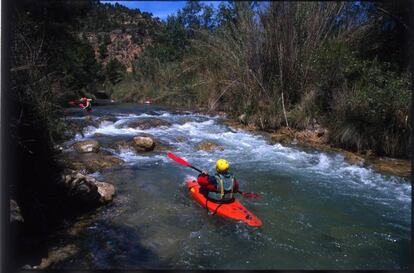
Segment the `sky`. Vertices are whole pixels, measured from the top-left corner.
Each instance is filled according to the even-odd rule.
[[[101,2],[114,4],[117,3],[121,5],[125,6],[131,9],[135,9],[138,8],[142,11],[148,12],[152,13],[154,17],[158,17],[162,20],[165,20],[168,16],[176,13],[177,11],[185,6],[186,1],[101,1]],[[201,3],[209,5],[213,5],[213,7],[218,7],[221,1],[200,1]]]

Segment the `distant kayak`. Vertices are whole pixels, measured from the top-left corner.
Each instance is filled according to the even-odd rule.
[[[205,196],[199,192],[200,187],[198,183],[192,180],[188,180],[186,183],[192,197],[201,205],[205,208],[207,207],[209,211],[223,217],[243,222],[250,226],[254,227],[258,227],[262,226],[262,221],[257,217],[250,212],[237,200],[231,203],[224,203],[222,204],[207,200]]]

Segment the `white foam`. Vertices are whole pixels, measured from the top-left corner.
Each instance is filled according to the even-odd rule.
[[[164,112],[158,112],[158,117],[163,117],[173,123],[171,126],[155,127],[144,130],[132,128],[117,128],[122,124],[131,120],[156,116],[148,114],[138,114],[118,115],[119,120],[115,123],[109,122],[102,122],[98,128],[90,126],[85,129],[85,139],[96,133],[115,136],[123,135],[128,136],[141,133],[148,133],[154,135],[156,139],[164,141],[174,146],[175,153],[191,162],[212,163],[216,158],[223,157],[232,162],[239,162],[243,164],[254,164],[257,170],[272,171],[276,169],[283,174],[302,173],[308,177],[320,177],[320,179],[312,179],[315,183],[338,190],[344,190],[343,194],[360,189],[369,188],[405,203],[411,202],[411,185],[396,177],[382,175],[368,168],[346,164],[344,157],[340,155],[314,151],[305,151],[295,147],[288,147],[281,144],[270,145],[264,137],[247,132],[240,129],[229,131],[228,127],[217,122],[218,116],[212,117],[200,114],[183,115]],[[153,161],[158,162],[166,162],[169,160],[164,156],[157,155],[147,156],[137,155],[132,151],[123,150],[117,155],[126,161],[132,163]],[[211,152],[197,151],[196,146],[202,141],[212,141],[222,146],[224,150],[217,149]],[[173,122],[184,116],[195,120],[179,124]],[[187,140],[183,142],[176,141],[176,136],[185,136]],[[77,134],[74,140],[82,140],[81,136]],[[196,120],[201,116],[203,120]]]

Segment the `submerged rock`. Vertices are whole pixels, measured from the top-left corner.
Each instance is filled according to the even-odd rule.
[[[217,149],[221,150],[222,152],[224,149],[224,147],[213,142],[209,141],[205,141],[200,143],[197,145],[197,150],[201,150],[209,152],[214,150]]]
[[[79,252],[79,248],[75,245],[71,244],[66,246],[58,248],[54,248],[48,251],[48,257],[42,259],[40,265],[38,266],[34,266],[33,269],[45,269],[66,259],[73,256]]]
[[[118,152],[120,152],[122,150],[134,150],[134,148],[132,142],[133,141],[123,140],[118,140],[110,145],[110,147],[114,149]]]
[[[146,119],[141,119],[132,121],[125,124],[121,125],[124,129],[126,127],[130,128],[141,129],[143,130],[155,127],[167,126],[171,126],[171,123],[165,120],[157,118],[144,118]]]
[[[105,115],[101,117],[98,120],[99,123],[101,123],[105,121],[113,122],[114,123],[119,120],[117,117],[110,115]]]
[[[111,155],[107,155],[100,152],[101,153],[86,153],[78,154],[74,153],[64,154],[62,160],[63,162],[68,168],[79,171],[85,170],[87,172],[91,172],[102,171],[102,170],[122,165],[124,161],[123,160]]]
[[[155,142],[153,138],[146,136],[137,136],[133,138],[133,145],[134,149],[138,152],[145,152],[154,150],[155,146]]]
[[[95,140],[84,140],[86,141],[81,141],[74,144],[73,146],[75,150],[79,153],[95,153],[99,152],[100,148],[100,147],[99,143]]]
[[[190,117],[183,117],[182,119],[181,117],[178,121],[179,124],[184,124],[189,122],[193,122],[195,121],[194,118]]]
[[[184,142],[189,140],[185,137],[183,136],[178,136],[174,139],[178,142]]]

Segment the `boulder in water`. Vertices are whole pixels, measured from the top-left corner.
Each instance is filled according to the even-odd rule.
[[[110,115],[105,115],[101,117],[98,120],[99,123],[101,123],[105,121],[107,121],[115,123],[117,120],[118,122],[118,118],[114,116]]]
[[[182,142],[187,141],[187,138],[183,136],[178,136],[174,139],[178,142]]]
[[[213,142],[209,141],[205,141],[200,143],[197,145],[197,150],[201,150],[209,152],[214,150],[218,149],[222,151],[224,150],[224,147]]]
[[[54,248],[48,251],[48,257],[44,258],[42,258],[40,265],[32,267],[34,268],[32,269],[45,269],[62,261],[68,258],[73,256],[79,252],[79,248],[75,245],[74,244],[70,244],[63,247],[58,248]]]
[[[99,152],[100,148],[100,147],[99,143],[95,140],[88,140],[84,141],[81,141],[74,144],[74,146],[75,150],[79,153],[95,153]]]
[[[194,118],[188,117],[182,117],[184,118],[180,118],[178,121],[179,124],[184,124],[190,122],[194,122]]]
[[[115,193],[115,188],[112,184],[104,182],[98,181],[93,177],[81,174],[74,171],[70,174],[65,175],[63,180],[64,184],[69,196],[74,200],[75,204],[77,204],[81,207],[94,207],[111,202]]]
[[[111,184],[105,182],[101,182],[97,181],[95,183],[98,189],[98,193],[99,193],[101,197],[100,200],[101,203],[104,204],[111,202],[113,199],[114,194],[115,196],[115,187]]]
[[[66,153],[62,154],[61,161],[70,169],[80,171],[93,172],[100,171],[117,166],[122,165],[123,160],[111,155],[107,155],[102,153],[86,153],[78,154],[73,152],[71,153]]]
[[[121,165],[124,161],[114,156],[108,155],[99,155],[99,157],[94,158],[90,158],[90,159],[83,162],[87,170],[91,172],[102,171],[102,170],[112,168],[112,167]]]
[[[171,123],[165,120],[157,118],[145,118],[143,119],[135,120],[122,125],[122,127],[126,127],[140,129],[144,130],[147,129],[155,127],[167,126],[171,126]]]
[[[94,182],[95,182],[94,178],[86,176],[80,173],[73,173],[73,174],[65,176],[64,181],[66,188],[68,192],[68,196],[76,203],[80,206],[94,207],[98,205],[101,197],[98,191],[98,189]]]
[[[133,138],[133,145],[134,149],[138,152],[145,152],[154,150],[155,146],[155,142],[154,139],[148,136],[137,136]]]

